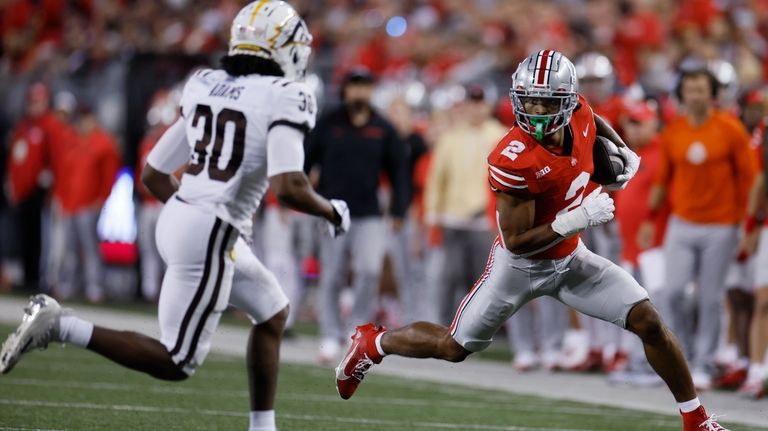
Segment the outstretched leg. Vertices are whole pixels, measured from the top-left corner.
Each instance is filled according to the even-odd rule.
[[[345,356],[336,369],[336,387],[339,394],[344,400],[350,398],[354,393],[366,374],[374,364],[380,363],[385,355],[392,354],[415,358],[433,358],[456,362],[464,360],[471,352],[463,347],[452,337],[449,328],[428,322],[422,321],[388,332],[384,328],[370,323],[358,326],[352,338],[352,343]]]
[[[15,332],[10,335],[0,350],[0,373],[7,373],[13,368],[22,355],[34,349],[46,348],[50,341],[59,341],[69,343],[92,350],[123,366],[149,374],[160,379],[176,381],[185,379],[189,376],[173,360],[166,347],[157,340],[134,332],[113,330],[95,326],[90,322],[83,320],[62,309],[54,299],[44,294],[40,294],[33,297],[25,310],[25,314],[22,322]]]
[[[386,332],[381,336],[380,343],[383,353],[415,358],[431,358],[440,359],[452,362],[461,362],[471,353],[456,342],[450,334],[449,328],[429,322],[416,322],[401,328]]]
[[[662,322],[659,314],[649,301],[643,301],[635,306],[630,312],[628,317],[627,329],[637,334],[642,340],[648,362],[667,385],[678,403],[683,419],[684,431],[691,431],[704,429],[727,431],[715,421],[714,416],[710,417],[698,399],[689,368],[679,343],[671,332]]]
[[[178,381],[185,380],[188,376],[172,359],[166,347],[158,340],[135,332],[127,331],[120,331],[94,326],[92,337],[88,343],[87,348],[123,366],[145,373],[162,380]]]
[[[696,398],[696,393],[688,366],[679,343],[671,332],[662,322],[658,313],[649,301],[643,301],[635,306],[630,312],[628,318],[627,329],[638,335],[642,340],[647,359],[651,366],[665,382],[678,402],[684,402]]]

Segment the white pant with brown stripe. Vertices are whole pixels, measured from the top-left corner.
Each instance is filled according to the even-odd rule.
[[[649,298],[647,293],[632,276],[617,265],[591,252],[581,242],[574,252],[565,258],[540,260],[517,257],[505,249],[497,239],[492,247],[485,271],[461,303],[450,329],[454,339],[467,350],[474,352],[483,350],[491,343],[493,335],[519,308],[536,297],[547,295],[556,299],[580,312],[612,323],[624,328],[630,311],[637,304]]]
[[[248,314],[254,323],[262,323],[287,306],[288,300],[273,274],[261,264],[234,228],[204,209],[172,198],[165,205],[158,221],[156,235],[158,249],[167,266],[160,293],[158,312],[162,343],[166,346],[174,361],[190,375],[202,364],[210,349],[211,338],[217,327],[222,313],[230,303]]]

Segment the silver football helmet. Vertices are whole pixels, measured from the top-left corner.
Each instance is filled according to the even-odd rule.
[[[546,135],[554,133],[569,123],[573,112],[578,103],[578,96],[577,92],[578,84],[575,67],[571,61],[561,53],[553,50],[542,50],[530,55],[521,62],[512,78],[512,86],[510,90],[510,96],[517,123],[524,131],[535,136],[538,141]],[[560,106],[557,112],[540,115],[526,113],[524,101],[528,98],[539,99],[549,99]]]
[[[236,55],[241,54],[257,56],[275,61],[283,71],[286,78],[293,79],[299,79],[304,77],[311,50],[312,37],[304,21],[292,7],[283,1],[257,0],[244,7],[233,20],[229,44],[229,55]]]
[[[590,103],[593,103],[590,96],[602,100],[604,100],[610,96],[614,90],[615,80],[614,68],[609,58],[602,54],[597,52],[587,52],[579,57],[574,64],[578,80],[581,85],[576,89],[585,96]]]

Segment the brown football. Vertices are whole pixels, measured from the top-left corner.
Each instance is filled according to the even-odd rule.
[[[617,177],[624,171],[625,162],[618,149],[617,145],[607,138],[598,135],[593,146],[593,154],[594,172],[591,177],[592,181],[599,184],[604,185],[615,183]]]

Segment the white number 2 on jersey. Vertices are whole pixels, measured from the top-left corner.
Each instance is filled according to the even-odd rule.
[[[513,140],[508,146],[501,151],[502,155],[507,157],[514,162],[518,156],[518,154],[524,151],[525,147],[524,143],[517,140]]]
[[[590,175],[586,172],[581,172],[572,182],[565,196],[565,201],[575,198],[570,204],[558,212],[557,215],[562,215],[579,206],[582,202],[584,193],[590,179]]]

